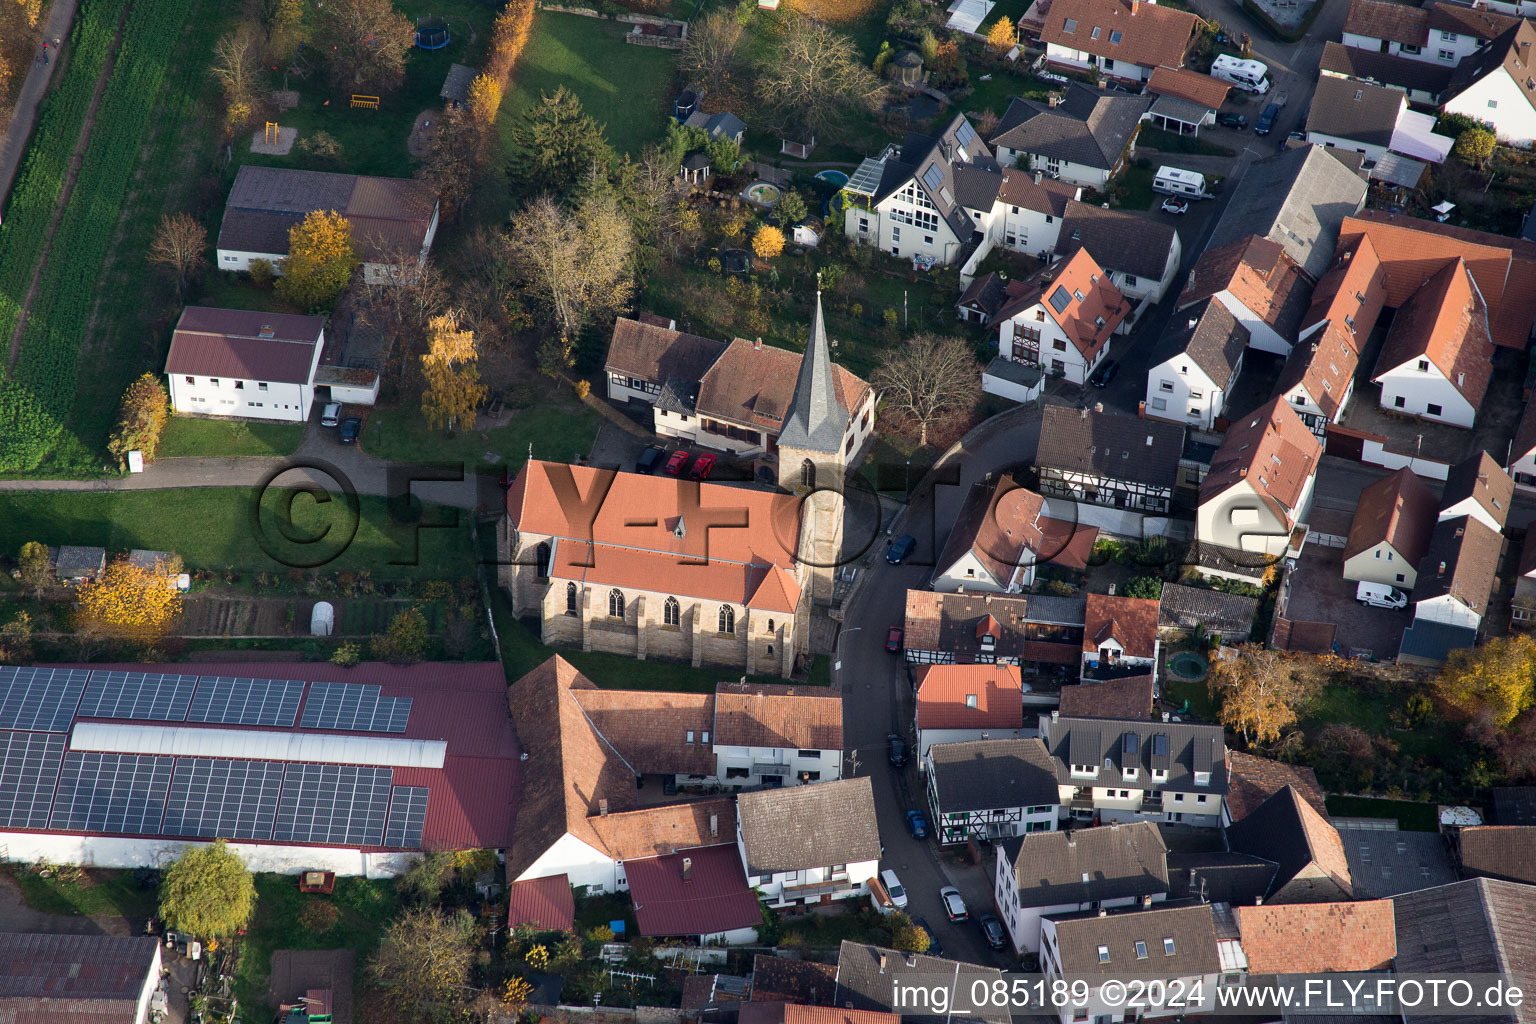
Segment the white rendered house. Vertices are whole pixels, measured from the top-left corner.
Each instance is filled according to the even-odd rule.
[[[1528,22],[1522,21],[1473,55],[1461,61],[1452,77],[1443,108],[1444,112],[1461,114],[1492,124],[1499,141],[1522,148],[1530,148],[1536,139],[1536,73],[1532,67],[1532,44],[1536,42],[1536,32]]]
[[[1085,248],[1070,260],[1040,273],[1029,282],[1030,287],[999,310],[993,321],[998,332],[999,356],[1025,365],[1037,365],[1048,373],[1072,383],[1083,384],[1108,354],[1111,336],[1123,327],[1131,307]]]
[[[1208,301],[1174,315],[1184,318],[1184,326],[1170,334],[1158,351],[1162,358],[1149,368],[1145,403],[1147,416],[1181,422],[1198,429],[1211,430],[1224,411],[1227,398],[1240,372],[1249,337],[1249,331],[1218,301]]]
[[[309,418],[315,395],[315,380],[325,342],[325,318],[198,307],[185,308],[174,332],[165,370],[173,409],[179,413],[301,423]]]
[[[1381,387],[1380,405],[1384,409],[1471,429],[1491,377],[1493,351],[1486,305],[1464,261],[1458,256],[1433,276],[1397,311],[1372,377]]]
[[[871,778],[864,776],[835,782],[743,793],[737,798],[737,845],[749,883],[772,907],[806,906],[863,895],[869,880],[878,874],[881,851]]]
[[[1323,446],[1295,413],[1278,396],[1232,424],[1200,488],[1197,515],[1197,538],[1200,542],[1276,559],[1300,548],[1293,536],[1308,510]]]

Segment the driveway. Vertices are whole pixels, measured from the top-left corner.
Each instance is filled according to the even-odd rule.
[[[1303,550],[1296,567],[1289,575],[1290,591],[1285,614],[1290,620],[1332,622],[1336,627],[1335,640],[1339,655],[1367,655],[1379,660],[1394,659],[1398,651],[1403,631],[1412,621],[1412,609],[1394,610],[1364,606],[1355,600],[1356,583],[1343,578],[1343,549],[1308,543]]]

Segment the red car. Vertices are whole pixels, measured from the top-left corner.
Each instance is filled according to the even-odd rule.
[[[680,476],[683,470],[687,467],[690,457],[686,451],[679,450],[672,454],[665,465],[664,470],[665,474],[674,477]]]
[[[903,628],[894,626],[889,628],[886,644],[886,650],[891,653],[897,653],[902,650],[903,634]]]
[[[698,456],[689,472],[690,480],[701,481],[707,479],[716,462],[716,456],[709,453],[703,453]]]

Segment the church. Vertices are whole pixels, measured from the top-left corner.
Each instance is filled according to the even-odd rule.
[[[543,641],[553,645],[788,677],[804,670],[809,658],[810,616],[814,603],[830,603],[843,542],[844,480],[854,450],[844,440],[854,413],[844,406],[830,353],[818,291],[809,341],[801,358],[793,394],[773,451],[778,488],[766,490],[530,460],[511,484],[499,538],[499,583],[510,593],[516,615],[538,617]]]

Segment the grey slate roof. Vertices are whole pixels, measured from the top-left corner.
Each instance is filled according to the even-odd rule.
[[[1051,405],[1044,409],[1036,457],[1038,467],[1091,473],[1108,480],[1123,480],[1172,489],[1176,484],[1185,431],[1183,425],[1118,414]]]
[[[1075,83],[1067,87],[1064,99],[1056,106],[1016,97],[1012,99],[991,141],[993,145],[1106,170],[1113,168],[1133,137],[1142,116],[1151,104],[1150,97],[1097,91]]]
[[[809,343],[802,357],[794,393],[778,439],[778,446],[834,455],[840,451],[849,415],[838,399],[836,382],[831,364],[829,344],[826,336],[820,293],[818,289]]]
[[[734,140],[739,138],[746,129],[745,123],[733,113],[725,112],[710,114],[696,112],[685,121],[687,126],[700,128],[711,139],[729,138]]]
[[[1390,144],[1398,113],[1406,99],[1402,92],[1379,85],[1322,75],[1317,81],[1314,99],[1306,120],[1306,130],[1359,142],[1366,145],[1386,146]]]
[[[737,810],[749,874],[763,875],[775,872],[879,860],[880,846],[871,779],[867,776],[821,783],[744,793],[738,797]]]
[[[1152,358],[1154,366],[1181,354],[1185,355],[1219,387],[1226,387],[1248,346],[1250,331],[1234,318],[1222,302],[1208,298],[1178,315],[1170,322],[1170,332],[1165,334]]]
[[[1167,778],[1154,786],[1163,791],[1210,794],[1219,798],[1208,812],[1215,815],[1220,809],[1219,797],[1228,791],[1228,776],[1222,727],[1195,723],[1060,717],[1053,719],[1041,718],[1041,733],[1056,763],[1057,781],[1064,785],[1074,784],[1069,765],[1093,765],[1118,788],[1147,790],[1154,788],[1151,769],[1167,770]],[[1194,772],[1210,772],[1210,785],[1195,785]],[[1140,768],[1135,779],[1121,780],[1126,766]]]
[[[453,63],[450,67],[440,91],[440,97],[462,103],[467,101],[469,88],[477,73],[474,68],[458,63]]]
[[[933,784],[942,813],[1057,804],[1060,798],[1053,763],[1041,741],[1035,737],[934,744],[929,751],[932,761]]]
[[[1417,619],[1404,630],[1400,643],[1398,660],[1418,664],[1443,664],[1451,651],[1475,646],[1477,634],[1476,629],[1428,619]]]
[[[1506,973],[1536,977],[1536,887],[1481,877],[1394,897],[1394,917],[1397,940],[1396,969],[1402,973]],[[1514,1012],[1505,1011],[1476,1016],[1452,1017],[1424,1016],[1414,1018],[1417,1024],[1489,1024],[1518,1021],[1527,1024],[1536,1019],[1536,1009],[1527,1003]]]
[[[1187,977],[1218,973],[1221,969],[1211,908],[1205,904],[1177,907],[1159,907],[1100,915],[1096,912],[1055,917],[1056,941],[1062,971],[1064,975],[1107,975],[1117,977]],[[1142,956],[1135,943],[1142,942],[1147,955]]]
[[[1352,892],[1357,900],[1382,899],[1456,881],[1458,877],[1447,848],[1446,840],[1437,832],[1387,831],[1375,828],[1353,827],[1347,820],[1337,828],[1350,869]]]
[[[1480,615],[1486,611],[1494,584],[1503,541],[1502,535],[1471,514],[1437,522],[1431,534],[1429,544],[1418,568],[1418,575],[1411,594],[1413,603],[1449,595]]]
[[[882,177],[873,199],[876,204],[911,181],[915,181],[919,190],[923,191],[962,243],[969,240],[976,226],[962,208],[962,198],[975,198],[975,181],[967,182],[963,197],[955,175],[956,168],[979,169],[1001,175],[1001,170],[992,154],[963,114],[957,114],[937,135],[928,136],[913,132],[906,135],[897,154],[882,161]],[[931,166],[938,171],[937,185],[930,186],[923,177]],[[967,142],[960,142],[961,135],[969,136]]]
[[[1536,826],[1482,826],[1461,829],[1458,836],[1463,874],[1531,884],[1536,883]]]
[[[1281,245],[1291,257],[1315,281],[1328,269],[1333,257],[1343,219],[1358,213],[1364,203],[1367,185],[1319,146],[1300,146],[1250,165],[1211,237],[1208,249],[1218,248],[1255,234]]]
[[[932,984],[941,978],[954,987],[950,991],[969,992],[973,981],[983,980],[988,983],[1002,976],[997,968],[922,955],[904,953],[891,949],[844,940],[839,949],[834,1006],[838,1008],[882,1012],[899,1012],[903,1024],[959,1024],[966,1021],[985,1021],[989,1024],[1010,1024],[1011,1016],[1006,1007],[975,1016],[918,1013],[911,1007],[896,1008],[893,1001],[893,978],[899,973],[923,984]]]
[[[1171,225],[1158,222],[1151,217],[1125,211],[1111,210],[1074,200],[1067,204],[1055,250],[1058,255],[1069,258],[1080,248],[1085,248],[1105,270],[1152,280],[1162,280],[1177,233]]]
[[[1263,858],[1236,852],[1211,851],[1207,852],[1170,852],[1167,857],[1171,899],[1191,898],[1209,903],[1226,903],[1234,906],[1252,905],[1267,894],[1276,871],[1276,864]]]
[[[1108,825],[1072,831],[1037,832],[1004,840],[1003,855],[1013,864],[1020,906],[1028,908],[1074,905],[1103,900],[1164,894],[1170,890],[1166,846],[1156,826],[1148,821],[1117,825]]]
[[[1198,625],[1223,632],[1237,632],[1251,629],[1257,610],[1259,600],[1208,589],[1172,583],[1164,583],[1159,604],[1159,626],[1192,628]]]
[[[1150,112],[1156,116],[1175,120],[1192,125],[1199,125],[1210,113],[1212,108],[1181,97],[1169,95],[1159,95],[1150,106]]]
[[[96,575],[105,568],[106,552],[103,547],[64,545],[58,548],[55,559],[55,574],[62,578],[70,578]]]
[[[1536,825],[1536,786],[1519,786],[1517,787],[1495,787],[1493,791],[1494,823],[1500,825]]]
[[[1292,786],[1287,785],[1267,799],[1255,810],[1228,826],[1226,831],[1229,850],[1273,861],[1278,866],[1269,893],[1277,892],[1314,862],[1329,870],[1347,869],[1347,861],[1343,864],[1332,864],[1333,852],[1322,848],[1324,836],[1316,834],[1316,830],[1338,832],[1310,807]],[[1336,853],[1342,855],[1342,841]],[[1342,898],[1349,898],[1350,894],[1346,889]]]

